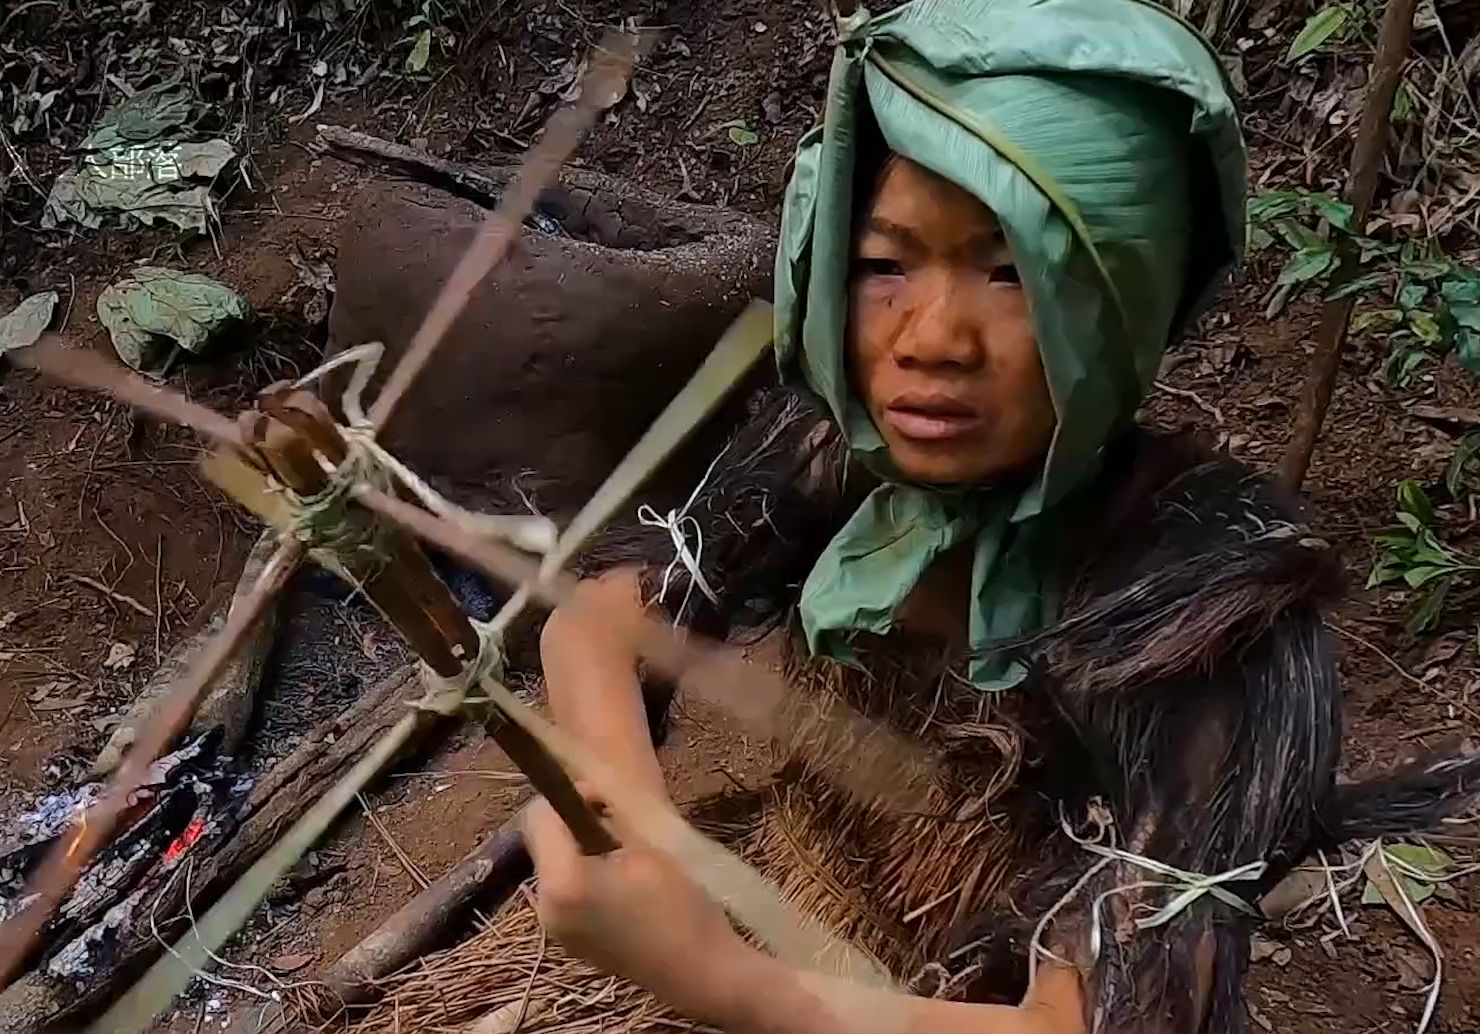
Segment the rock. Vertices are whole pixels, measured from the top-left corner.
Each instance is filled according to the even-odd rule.
[[[308,907],[317,909],[325,906],[328,902],[328,892],[322,888],[314,888],[307,893],[304,898],[304,904]]]
[[[283,973],[292,973],[304,968],[314,961],[315,956],[307,953],[300,954],[289,954],[276,957],[269,961],[269,965],[273,970]]]

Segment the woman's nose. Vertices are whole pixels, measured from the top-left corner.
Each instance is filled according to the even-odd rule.
[[[968,370],[981,366],[985,357],[984,322],[979,317],[984,300],[971,284],[947,271],[933,271],[913,278],[911,293],[915,295],[908,309],[910,317],[895,341],[894,357],[899,366],[930,367],[946,366]]]

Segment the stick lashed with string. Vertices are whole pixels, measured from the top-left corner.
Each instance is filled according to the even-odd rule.
[[[125,757],[103,796],[82,818],[79,831],[49,853],[32,881],[28,907],[0,927],[0,986],[6,986],[35,946],[36,937],[93,856],[106,842],[152,765],[189,721],[204,694],[242,644],[250,628],[305,554],[302,543],[286,537],[266,566],[262,579],[161,706],[159,720],[145,729]],[[393,373],[370,418],[379,426],[390,418],[483,278],[506,254],[541,192],[572,152],[599,109],[624,87],[638,49],[636,37],[610,33],[598,47],[577,102],[557,115],[524,162],[511,187],[437,297],[401,366]],[[190,426],[229,451],[261,465],[264,458],[247,444],[239,425],[89,353],[63,350],[53,338],[28,355],[15,353],[10,358],[72,383],[102,389],[123,401],[168,420]]]
[[[286,384],[264,392],[260,410],[232,423],[94,358],[47,347],[32,356],[32,364],[67,380],[111,390],[163,417],[196,426],[219,446],[212,477],[284,533],[273,584],[259,587],[265,600],[306,551],[360,584],[425,659],[428,693],[341,784],[331,790],[94,1029],[112,1031],[140,1029],[242,923],[273,880],[315,840],[343,807],[396,753],[418,723],[459,710],[475,686],[484,691],[492,734],[555,805],[587,850],[603,850],[616,843],[570,786],[571,775],[597,782],[618,826],[669,853],[773,949],[801,964],[887,981],[872,962],[782,906],[773,888],[669,812],[617,783],[594,758],[531,715],[500,683],[499,634],[532,599],[550,603],[569,595],[563,565],[763,355],[770,341],[770,310],[758,304],[744,314],[691,382],[556,542],[534,536],[545,560],[537,566],[505,541],[511,519],[466,514],[439,497],[375,443],[376,428],[391,415],[411,380],[396,373],[367,417],[357,402],[372,363],[361,365],[344,408],[349,425],[335,425],[317,401]],[[652,622],[638,648],[656,669],[742,713],[768,732],[790,725],[779,716],[796,702],[780,678]],[[472,287],[504,253],[538,190],[525,175],[505,200],[504,225],[480,233],[418,334],[413,370],[424,364],[441,332],[451,325]],[[410,541],[393,530],[402,526],[507,575],[520,589],[489,626],[473,627]],[[919,784],[899,773],[926,774],[929,761],[856,715],[831,707],[826,721],[851,742],[873,736],[884,749],[870,752],[885,763],[870,787],[853,780],[860,794],[899,798],[902,787]],[[6,929],[29,940],[115,822],[117,812],[100,815],[68,857],[71,867],[48,873],[48,900],[27,917],[31,929]],[[187,721],[200,691],[215,675],[205,667],[177,688],[171,715]],[[136,759],[151,759],[179,730],[172,720],[136,746]],[[240,624],[207,650],[207,658],[229,656],[239,638]],[[556,150],[574,143],[553,130],[545,139]],[[122,770],[112,794],[133,792]],[[23,956],[25,943],[7,938],[2,947]],[[379,353],[368,348],[347,361],[369,361]],[[424,511],[398,497],[404,493],[429,507]],[[606,88],[589,91],[598,104]]]

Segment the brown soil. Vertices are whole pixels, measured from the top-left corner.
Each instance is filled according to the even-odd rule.
[[[73,780],[102,740],[106,721],[233,581],[256,528],[196,475],[193,437],[132,416],[90,395],[45,384],[26,372],[0,367],[0,774],[6,799]],[[461,160],[484,163],[525,143],[555,101],[539,87],[620,5],[521,4],[488,20],[432,87],[378,87],[352,110],[330,104],[302,126],[259,126],[261,191],[236,194],[224,208],[219,258],[208,243],[188,244],[178,258],[244,292],[264,319],[241,348],[172,378],[194,397],[230,412],[259,386],[313,367],[324,348],[323,330],[304,325],[291,254],[326,255],[364,177],[303,150],[314,121],[357,126]],[[829,52],[813,0],[742,0],[727,5],[647,2],[621,6],[674,29],[637,78],[637,91],[606,119],[580,152],[586,166],[627,176],[664,197],[732,205],[774,223],[791,147],[820,108]],[[1370,561],[1366,534],[1390,521],[1394,487],[1404,476],[1437,482],[1456,439],[1406,413],[1382,384],[1379,346],[1358,336],[1343,367],[1338,393],[1307,487],[1315,525],[1344,551],[1354,591],[1332,619],[1347,634],[1348,770],[1359,771],[1476,736],[1480,659],[1467,624],[1436,641],[1414,642],[1402,631],[1406,602],[1394,593],[1360,590]],[[516,809],[525,791],[500,776],[508,764],[480,735],[464,729],[426,763],[384,781],[367,800],[385,833],[354,813],[261,911],[232,953],[299,980],[357,941],[416,889],[390,842],[433,879]],[[1148,403],[1148,418],[1165,426],[1194,425],[1261,470],[1272,471],[1288,434],[1315,325],[1313,307],[1300,302],[1271,320],[1262,315],[1273,271],[1255,267],[1166,363],[1165,384]],[[1363,908],[1347,941],[1328,918],[1311,930],[1266,932],[1291,950],[1255,964],[1249,983],[1252,1029],[1312,1034],[1410,1031],[1423,1004],[1410,972],[1424,951],[1389,912]],[[26,291],[58,288],[69,313],[63,332],[74,343],[107,348],[92,309],[98,293],[131,263],[174,246],[164,234],[105,231],[80,237],[6,230],[26,243],[4,259],[0,302]],[[1480,882],[1471,876],[1424,910],[1446,952],[1446,983],[1436,1031],[1468,1032],[1480,1024]],[[681,709],[666,755],[681,799],[758,777],[759,756],[720,714]],[[340,648],[314,679],[394,661],[388,633],[362,608],[324,604],[320,640]],[[266,755],[342,696],[277,695],[264,704]],[[169,1029],[189,1032],[227,1012],[208,1003],[255,1004],[207,987],[182,1004]],[[1472,383],[1448,365],[1411,394],[1429,403],[1464,405],[1473,395]],[[135,648],[133,667],[115,673],[102,666],[115,642]],[[757,146],[738,146],[724,128],[737,117],[760,134]]]

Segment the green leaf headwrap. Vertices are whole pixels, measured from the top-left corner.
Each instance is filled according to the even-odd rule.
[[[981,689],[1004,689],[1022,680],[1022,666],[987,652],[991,644],[1040,631],[1057,617],[1060,544],[1054,543],[1054,507],[1096,477],[1107,437],[1131,420],[1168,344],[1236,260],[1243,238],[1244,149],[1218,58],[1193,29],[1149,0],[917,0],[876,18],[861,11],[841,24],[823,125],[802,138],[785,205],[776,279],[778,357],[784,377],[801,380],[827,407],[861,462],[884,480],[831,542],[806,580],[799,607],[811,649],[847,658],[851,631],[888,632],[902,603],[933,559],[956,545],[975,542],[969,637],[976,654],[969,676]],[[845,348],[859,113],[870,112],[889,148],[975,195],[999,217],[1030,301],[1035,331],[1058,424],[1041,472],[1025,488],[931,489],[903,482],[890,468],[886,446],[848,382]]]

